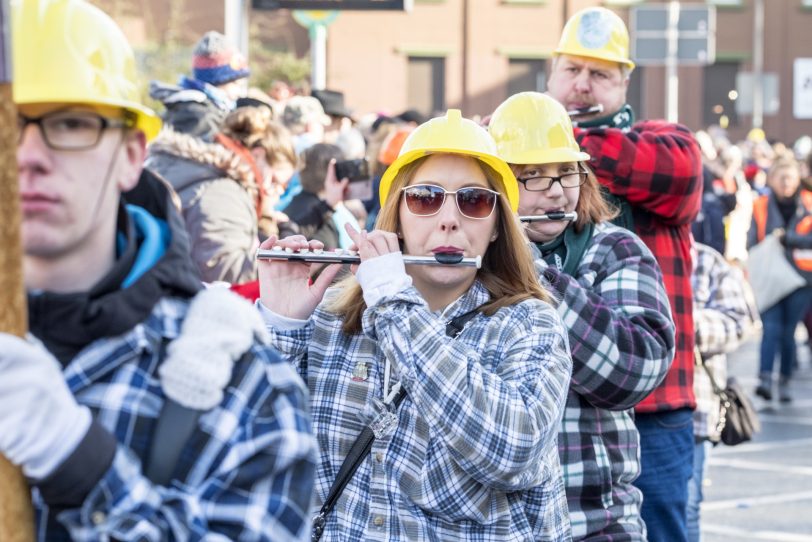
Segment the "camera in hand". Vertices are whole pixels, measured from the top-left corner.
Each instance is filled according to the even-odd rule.
[[[372,198],[372,181],[370,173],[369,163],[366,158],[356,159],[337,162],[335,166],[336,177],[340,180],[347,178],[350,183],[347,189],[346,199],[354,199],[367,200]]]
[[[369,168],[369,164],[366,158],[352,160],[340,161],[335,164],[336,177],[340,180],[344,178],[348,178],[350,182],[358,182],[370,179]]]

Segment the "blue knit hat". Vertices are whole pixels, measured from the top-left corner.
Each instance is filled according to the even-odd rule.
[[[235,80],[250,76],[250,71],[245,58],[235,46],[221,33],[214,31],[208,31],[197,44],[193,52],[193,75],[195,79],[217,86],[225,84]]]

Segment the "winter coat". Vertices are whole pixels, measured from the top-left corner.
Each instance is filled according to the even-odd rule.
[[[235,300],[224,298],[216,291],[202,292],[188,255],[188,242],[179,216],[166,201],[156,209],[143,202],[143,194],[134,194],[120,210],[117,235],[120,252],[109,273],[88,291],[71,293],[29,292],[29,329],[61,361],[65,381],[78,403],[88,407],[94,416],[89,430],[69,457],[47,479],[37,482],[33,492],[37,539],[44,542],[119,540],[158,541],[216,539],[269,541],[309,539],[308,505],[312,491],[315,455],[304,386],[286,360],[279,357],[242,319],[232,318]],[[223,375],[222,386],[206,397],[212,407],[193,407],[202,410],[174,465],[169,482],[158,483],[148,478],[148,462],[155,443],[155,426],[171,396],[165,375],[172,360],[185,366],[182,374],[194,373],[196,386],[219,375],[212,363],[225,361],[231,370]],[[208,356],[193,355],[203,341]],[[199,305],[201,299],[213,300],[217,302]]]
[[[207,143],[197,138],[169,130],[163,132],[150,147],[146,165],[168,180],[181,198],[183,215],[191,243],[191,254],[204,282],[224,281],[234,283],[243,283],[256,279],[256,264],[255,255],[259,245],[258,225],[255,194],[258,189],[253,168],[238,154],[218,143]]]

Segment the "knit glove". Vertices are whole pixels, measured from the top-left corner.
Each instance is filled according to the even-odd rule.
[[[362,262],[357,269],[355,276],[361,287],[367,307],[374,307],[382,298],[394,295],[412,286],[412,278],[406,273],[402,252],[392,252]]]
[[[39,344],[35,345],[10,334],[0,333],[0,452],[13,463],[21,467],[25,476],[33,480],[43,480],[68,458],[86,434],[93,419],[88,408],[78,404],[65,382],[59,362]]]
[[[184,407],[199,410],[209,410],[222,402],[224,389],[230,381],[233,363],[241,358],[252,346],[256,339],[266,344],[269,338],[262,319],[253,304],[224,288],[210,288],[197,294],[190,305],[189,310],[181,328],[180,336],[169,344],[167,358],[160,366],[159,371],[163,389],[167,396]]]

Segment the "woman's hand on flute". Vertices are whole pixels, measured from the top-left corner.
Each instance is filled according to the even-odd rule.
[[[365,229],[358,232],[351,224],[345,224],[345,230],[354,243],[353,250],[357,250],[362,262],[380,256],[401,251],[398,238],[395,233],[381,230],[374,230],[368,233]]]
[[[368,307],[374,307],[382,298],[390,296],[411,286],[412,282],[411,278],[406,272],[398,238],[395,233],[379,230],[357,232],[351,225],[346,225],[345,229],[353,241],[361,259],[361,265],[351,267],[363,291],[364,299]]]
[[[302,320],[309,318],[323,297],[326,290],[332,282],[341,267],[339,264],[332,264],[325,267],[315,280],[310,281],[315,267],[321,265],[302,262],[275,260],[258,260],[258,268],[261,303],[268,309],[277,314],[290,318]],[[308,241],[304,236],[294,235],[280,240],[275,236],[271,236],[260,245],[260,249],[268,250],[278,247],[295,251],[323,249],[323,243],[316,240]]]

